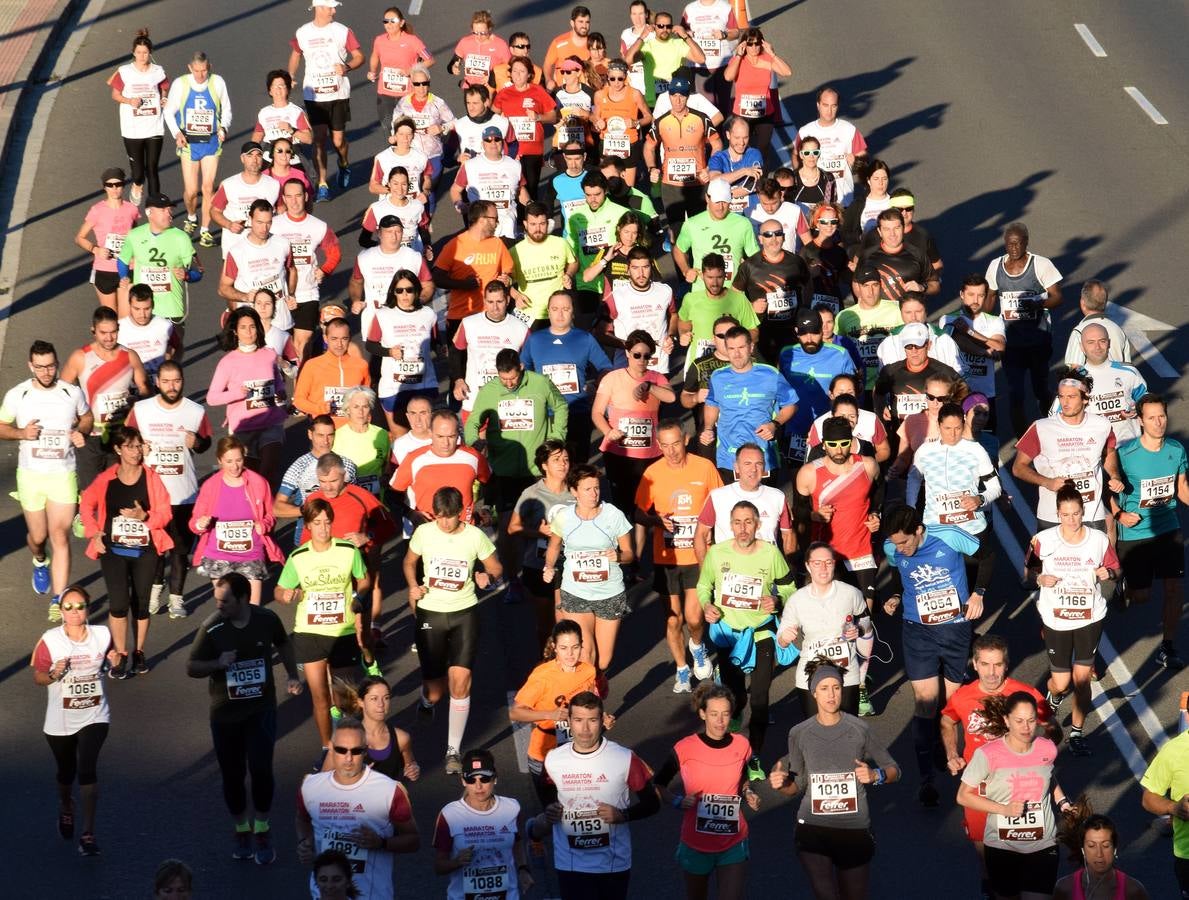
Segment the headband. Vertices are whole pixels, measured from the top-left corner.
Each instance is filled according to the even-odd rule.
[[[1063,387],[1073,387],[1088,395],[1089,394],[1089,390],[1083,382],[1077,379],[1071,378],[1060,379],[1058,383],[1058,388]]]
[[[840,670],[832,665],[822,665],[815,669],[809,685],[811,695],[815,691],[817,686],[824,680],[828,678],[833,678],[842,683],[844,678]]]

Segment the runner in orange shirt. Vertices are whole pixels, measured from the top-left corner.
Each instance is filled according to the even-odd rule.
[[[642,93],[627,84],[629,66],[621,60],[613,60],[608,67],[607,84],[595,94],[591,122],[600,139],[601,155],[614,156],[625,160],[623,179],[629,185],[635,185],[637,169],[643,163],[641,131],[652,124],[652,116]]]
[[[671,110],[655,120],[645,142],[643,153],[653,183],[660,182],[662,202],[672,235],[677,234],[684,219],[705,209],[704,185],[711,179],[707,165],[710,154],[721,149],[722,143],[708,116],[687,106],[692,84],[688,78],[679,75],[670,82]]]
[[[554,78],[556,64],[566,57],[575,56],[584,61],[588,61],[591,55],[587,45],[591,22],[591,12],[587,7],[579,5],[572,9],[570,19],[570,30],[558,36],[551,41],[547,49],[543,67],[546,89],[552,91],[558,86]]]
[[[447,312],[447,339],[452,340],[463,318],[483,309],[483,290],[487,283],[497,280],[510,285],[515,265],[509,250],[502,240],[494,236],[498,221],[497,211],[493,202],[480,200],[471,203],[467,209],[467,229],[447,242],[435,260],[432,272],[434,285],[450,291]]]

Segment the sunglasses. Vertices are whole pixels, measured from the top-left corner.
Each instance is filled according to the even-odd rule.
[[[276,155],[281,154],[288,155],[292,155],[293,151],[291,149],[279,148],[273,148],[273,154]]]
[[[627,79],[622,76],[608,76],[607,81],[612,82],[623,82]]]
[[[485,143],[502,143],[503,139],[499,137],[492,137],[490,138],[484,138],[483,141]]]
[[[494,781],[494,777],[490,775],[476,774],[470,774],[463,777],[464,782],[467,784],[476,784],[474,783],[488,784]]]
[[[563,151],[563,155],[567,157],[581,157],[585,155],[585,152],[581,150],[567,150]]]
[[[121,188],[125,185],[126,181],[112,181],[104,183],[104,187],[109,188]]]
[[[415,292],[413,287],[402,287],[398,286],[393,288],[393,294],[412,294]]]
[[[926,392],[925,395],[928,401],[939,402],[945,402],[949,399],[947,395],[933,395]]]
[[[415,81],[410,83],[415,87],[422,86],[429,86],[430,82],[427,80],[425,81]]]
[[[761,237],[769,238],[774,237],[783,237],[786,233],[782,230],[769,230],[767,231],[761,231],[760,234]]]
[[[513,49],[524,49],[526,50],[531,48],[531,44],[527,43],[523,43],[521,44],[512,44],[511,47]]]
[[[843,440],[823,440],[822,443],[823,447],[834,449],[839,449],[850,446],[852,442],[851,438]]]
[[[668,30],[673,27],[671,23],[662,24],[658,23],[654,26],[658,30]]]
[[[343,755],[350,755],[351,757],[362,756],[366,751],[366,747],[353,747],[349,748],[336,745],[332,747],[336,754]]]
[[[651,354],[647,352],[632,352],[627,355],[633,359],[649,359],[651,356]]]
[[[758,40],[749,40],[745,42],[747,46],[762,46],[762,42]]]
[[[59,608],[64,611],[84,611],[88,608],[86,603],[60,603]]]
[[[490,35],[490,32],[486,31],[478,31],[472,30],[472,35],[478,37],[486,37]]]
[[[397,24],[402,20],[395,18],[383,18],[382,21],[385,24]]]
[[[835,218],[822,218],[817,221],[817,225],[838,225],[839,220]]]
[[[904,350],[920,350],[925,349],[924,345],[908,344],[910,345],[905,345]]]
[[[907,207],[900,207],[902,213],[907,212],[913,212],[916,208],[913,206],[909,206]]]
[[[820,156],[820,149],[812,150],[805,149],[800,151],[800,155],[803,157],[816,157]]]
[[[728,338],[728,332],[718,333],[717,332],[713,334],[713,338],[724,340]]]

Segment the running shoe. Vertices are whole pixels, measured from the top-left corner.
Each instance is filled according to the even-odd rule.
[[[233,850],[231,856],[233,860],[244,861],[253,859],[254,853],[252,845],[252,833],[249,831],[239,831],[237,830],[234,835],[234,841]]]
[[[192,219],[187,217],[184,221],[182,227],[186,234],[193,235],[198,229],[198,223],[196,218]]]
[[[57,819],[57,826],[59,835],[64,839],[68,840],[72,838],[74,833],[74,824],[73,809],[60,808]]]
[[[456,749],[448,746],[445,761],[445,773],[448,775],[461,775],[463,770],[461,758]]]
[[[332,720],[332,723],[337,721],[343,717],[341,709],[336,705],[332,705],[330,708],[330,716]]]
[[[742,722],[741,716],[733,716],[729,722],[729,733],[737,733],[741,730]]]
[[[711,663],[709,654],[703,642],[695,644],[691,641],[689,645],[693,663],[693,673],[700,681],[708,679],[713,675],[713,667]]]
[[[1056,714],[1058,711],[1067,694],[1053,695],[1051,691],[1047,691],[1045,699],[1052,712]]]
[[[209,230],[203,229],[199,238],[199,245],[204,248],[212,248],[214,245],[214,238],[212,234]]]
[[[170,619],[181,619],[188,617],[188,612],[185,606],[183,596],[179,594],[170,594],[168,608],[168,614]]]
[[[315,201],[317,203],[326,202],[330,200],[330,191],[329,186],[325,183],[321,183],[317,186]]]
[[[347,167],[340,166],[338,172],[337,183],[340,190],[346,190],[350,187],[351,181],[351,171],[348,165]]]
[[[143,198],[143,188],[133,185],[130,191],[130,196],[129,198],[132,203],[139,206]]]
[[[132,656],[132,660],[131,673],[137,675],[147,674],[150,670],[144,653],[140,650],[135,650]]]
[[[924,782],[918,790],[918,800],[922,807],[928,809],[938,808],[939,802],[939,793],[932,782]]]
[[[1167,669],[1174,671],[1182,671],[1185,667],[1185,663],[1179,656],[1176,651],[1174,644],[1170,641],[1163,641],[1156,655],[1156,660],[1157,664]]]
[[[425,723],[430,722],[434,719],[435,713],[435,705],[427,705],[419,699],[416,705],[416,715],[418,720]]]
[[[80,514],[76,514],[72,522],[72,533],[74,537],[81,540],[85,538],[85,527]]]
[[[148,612],[150,616],[158,614],[162,607],[161,598],[165,588],[164,584],[158,583],[154,583],[151,588]]]
[[[375,677],[382,677],[382,671],[378,662],[378,659],[373,659],[371,663],[367,663],[361,656],[361,666],[363,670],[368,676]]]
[[[310,770],[312,774],[320,773],[323,769],[326,758],[329,753],[330,749],[329,747],[323,747],[320,752],[320,754],[316,761],[312,766]]]
[[[1068,739],[1068,750],[1071,755],[1078,757],[1087,757],[1091,756],[1093,752],[1090,748],[1084,736],[1081,732],[1071,732]]]
[[[62,614],[59,603],[59,599],[56,595],[50,602],[48,606],[48,613],[47,618],[50,623],[56,624],[62,622]]]
[[[90,857],[95,857],[100,855],[100,849],[94,836],[91,832],[85,832],[80,838],[78,845],[78,851],[81,856]]]
[[[672,689],[674,694],[691,693],[691,676],[689,667],[682,666],[676,670],[675,680]]]
[[[762,781],[766,779],[766,775],[762,767],[761,762],[758,756],[752,756],[747,765],[747,774],[749,781]]]
[[[254,859],[256,864],[261,866],[268,865],[274,862],[276,858],[276,853],[272,845],[270,831],[264,831],[255,833],[255,846]]]
[[[862,681],[859,686],[859,690],[858,713],[860,717],[871,717],[875,715],[875,711],[870,699],[866,681]]]
[[[32,580],[32,587],[35,593],[39,595],[45,595],[51,590],[51,583],[50,564],[47,556],[40,561],[33,559]]]
[[[108,670],[109,677],[116,680],[122,680],[128,677],[129,660],[127,654],[120,654],[119,662]]]

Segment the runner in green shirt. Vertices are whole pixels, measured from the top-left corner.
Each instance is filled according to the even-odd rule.
[[[525,237],[510,249],[515,266],[512,293],[518,312],[528,317],[531,322],[548,319],[548,299],[555,291],[572,289],[578,264],[572,245],[561,237],[549,234],[549,215],[545,205],[533,202],[526,207],[524,227]]]
[[[721,683],[734,693],[737,722],[746,703],[751,702],[749,737],[753,756],[748,765],[749,780],[765,778],[759,759],[768,724],[768,692],[778,663],[790,664],[795,655],[779,648],[774,638],[780,613],[777,596],[783,604],[796,589],[783,553],[774,544],[755,538],[759,523],[758,508],[745,499],[733,505],[730,517],[733,540],[710,545],[701,567],[697,591],[711,639],[717,645]],[[747,683],[750,672],[750,691]]]
[[[879,298],[880,282],[878,272],[871,266],[860,266],[853,278],[852,285],[857,301],[856,305],[841,310],[835,318],[835,332],[852,338],[857,344],[866,372],[865,389],[870,392],[873,388],[881,365],[877,354],[880,343],[896,328],[904,323],[897,303]]]
[[[582,275],[591,264],[600,251],[615,245],[616,241],[616,226],[622,216],[628,209],[607,199],[607,179],[600,171],[592,171],[587,173],[582,185],[586,203],[576,208],[569,217],[567,225],[568,235],[579,264],[577,289],[581,292],[595,292],[601,300],[604,286],[604,278],[601,272],[591,281],[582,280]]]
[[[673,250],[673,257],[677,270],[691,284],[698,280],[705,255],[713,253],[721,255],[726,265],[726,279],[732,281],[736,269],[743,259],[759,252],[759,247],[751,221],[746,217],[729,211],[731,188],[724,178],[715,178],[707,187],[707,210],[687,219],[682,225]]]
[[[126,237],[118,258],[117,267],[120,278],[118,297],[120,311],[127,308],[128,290],[133,283],[144,283],[153,290],[154,315],[172,319],[179,327],[187,316],[187,283],[201,280],[203,268],[189,236],[179,229],[172,227],[172,201],[163,195],[149,196],[146,202],[147,222],[131,230]]]
[[[753,341],[758,340],[759,320],[751,303],[741,291],[727,285],[724,260],[718,253],[710,253],[702,259],[701,286],[690,291],[683,300],[678,312],[679,344],[690,348],[686,355],[685,370],[695,361],[715,349],[714,323],[723,316],[730,316],[753,334]]]

